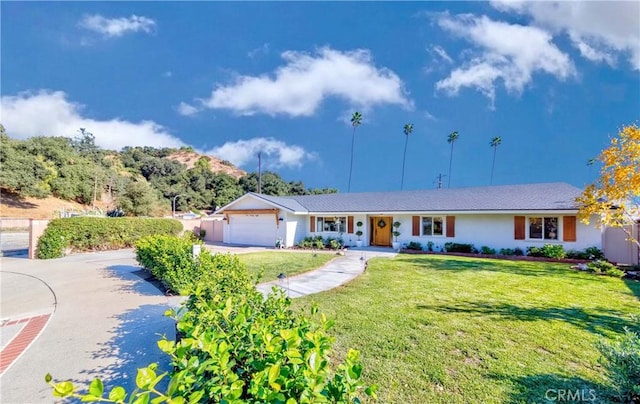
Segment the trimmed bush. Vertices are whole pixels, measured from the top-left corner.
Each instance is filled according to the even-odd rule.
[[[407,244],[405,248],[408,250],[422,251],[423,249],[423,247],[421,243],[420,242],[412,241],[408,243]],[[433,242],[430,243],[432,243],[431,245],[433,246]]]
[[[110,218],[88,217],[74,217],[68,218],[55,219],[51,221],[38,241],[37,256],[40,259],[58,258],[64,256],[66,250],[77,251],[110,250],[132,247],[135,242],[145,236],[156,234],[171,234],[175,235],[182,231],[182,225],[179,221],[172,219],[140,218]]]
[[[474,248],[473,244],[455,243],[452,242],[448,242],[443,245],[447,253],[448,252],[470,253],[474,252]]]
[[[556,244],[546,244],[540,247],[531,246],[527,247],[527,255],[535,257],[543,257],[557,259],[561,259],[565,258],[566,254],[562,245]]]
[[[496,250],[487,246],[482,246],[480,250],[480,253],[484,255],[496,255]]]

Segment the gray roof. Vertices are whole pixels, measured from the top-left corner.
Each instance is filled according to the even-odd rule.
[[[512,185],[407,191],[385,192],[346,193],[314,195],[274,197],[260,194],[253,195],[294,212],[395,212],[466,211],[575,210],[579,209],[574,199],[581,194],[582,190],[566,183],[543,183]]]

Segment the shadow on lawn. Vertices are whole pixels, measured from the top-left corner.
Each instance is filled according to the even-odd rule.
[[[640,281],[636,280],[628,279],[624,279],[625,284],[632,293],[640,300]]]
[[[562,321],[596,334],[609,336],[611,332],[622,333],[625,327],[634,327],[633,321],[624,319],[625,314],[603,308],[597,313],[577,307],[521,307],[516,305],[504,303],[475,303],[459,302],[452,305],[416,305],[418,309],[452,313],[464,313],[491,316],[498,316],[505,320],[532,321],[544,320],[549,321]]]
[[[514,386],[506,401],[512,403],[576,402],[610,402],[612,392],[610,388],[579,377],[567,377],[555,374],[540,374],[538,375],[530,375],[522,377],[514,377],[506,375],[491,376],[494,378],[507,381],[510,385]]]

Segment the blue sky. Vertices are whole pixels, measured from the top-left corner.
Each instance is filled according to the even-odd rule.
[[[189,146],[231,161],[247,171],[256,171],[258,150],[263,152],[265,165],[289,180],[302,180],[308,186],[347,189],[352,129],[348,119],[355,110],[365,117],[356,131],[352,191],[399,190],[406,124],[413,123],[406,158],[405,189],[433,188],[438,174],[448,175],[450,151],[447,134],[458,130],[451,175],[443,180],[452,187],[489,185],[493,152],[488,142],[497,135],[503,139],[497,150],[493,184],[507,184],[564,181],[580,187],[594,179],[599,168],[585,163],[598,154],[621,125],[638,121],[640,110],[640,2],[495,2],[353,2],[349,3],[285,2],[238,3],[234,2],[63,2],[57,3],[1,2],[1,120],[11,137],[22,138],[38,135],[74,137],[81,126],[94,134],[99,145],[116,150],[126,145]]]

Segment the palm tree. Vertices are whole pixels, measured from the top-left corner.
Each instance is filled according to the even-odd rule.
[[[401,181],[401,190],[403,189],[403,185],[405,169],[406,154],[409,135],[410,134],[412,133],[413,129],[413,124],[406,124],[404,127],[405,140],[405,144],[403,158],[402,174]]]
[[[497,147],[501,144],[502,140],[501,137],[496,136],[491,140],[490,145],[494,149],[493,156],[492,164],[490,181],[490,185],[492,185],[493,176],[494,172],[495,160]]]
[[[354,146],[355,134],[356,128],[361,124],[362,118],[362,116],[358,111],[354,112],[351,118],[351,122],[353,127],[352,137],[351,154],[351,158],[349,178],[348,188],[348,192],[350,192],[351,181],[352,177],[353,160],[354,154]]]
[[[449,135],[447,140],[451,145],[450,162],[449,167],[448,184],[448,188],[450,188],[451,172],[452,163],[453,149],[455,141],[459,138],[459,135],[457,131],[455,131],[450,134]]]

